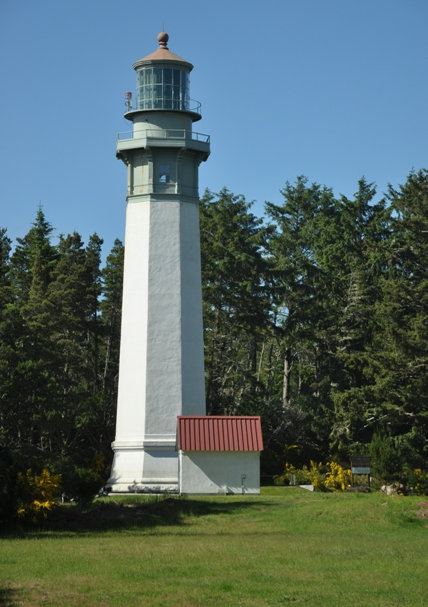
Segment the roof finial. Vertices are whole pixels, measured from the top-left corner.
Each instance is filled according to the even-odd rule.
[[[159,43],[159,47],[167,49],[167,43],[169,39],[169,37],[167,33],[163,31],[158,34],[157,39]]]

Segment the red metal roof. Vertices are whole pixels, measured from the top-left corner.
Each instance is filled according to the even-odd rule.
[[[263,445],[260,416],[178,416],[178,449],[184,451],[263,451]]]

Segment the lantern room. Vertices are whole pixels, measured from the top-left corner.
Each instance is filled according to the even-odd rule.
[[[190,100],[190,71],[194,68],[191,64],[173,53],[168,49],[167,44],[169,38],[167,33],[161,32],[158,36],[159,48],[153,53],[137,61],[133,66],[137,73],[137,94],[135,111],[148,110],[169,110],[189,112],[193,114],[192,121],[200,120],[200,103]]]

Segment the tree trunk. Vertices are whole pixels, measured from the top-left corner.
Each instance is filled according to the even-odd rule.
[[[291,358],[291,351],[288,347],[285,352],[284,358],[283,375],[283,380],[282,403],[283,409],[285,410],[289,404],[290,396],[290,379],[292,363]]]

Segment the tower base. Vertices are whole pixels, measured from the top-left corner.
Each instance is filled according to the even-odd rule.
[[[110,478],[109,478],[104,489],[112,493],[178,493],[179,489],[178,476],[178,453],[175,448],[175,436],[173,447],[170,440],[163,440],[152,437],[148,440],[135,442],[121,442],[115,441],[112,445],[114,456]]]

